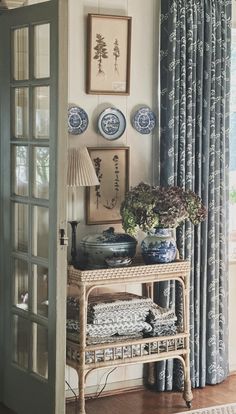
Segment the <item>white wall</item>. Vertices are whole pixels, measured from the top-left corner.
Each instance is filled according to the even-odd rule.
[[[143,0],[69,0],[69,104],[75,104],[83,108],[89,116],[89,125],[86,131],[80,135],[69,136],[69,147],[92,146],[130,146],[130,183],[133,187],[141,181],[151,183],[157,180],[157,164],[154,160],[158,158],[158,127],[153,135],[141,135],[132,128],[130,120],[135,108],[140,105],[148,105],[157,115],[158,111],[158,89],[157,85],[158,75],[158,16],[159,0],[146,0],[144,5]],[[86,65],[86,17],[88,13],[95,13],[117,15],[127,15],[132,17],[131,62],[131,87],[129,96],[119,96],[89,95],[85,93]],[[116,107],[122,111],[126,118],[127,124],[126,130],[123,136],[114,142],[106,141],[97,131],[96,124],[98,116],[106,107]],[[76,195],[77,216],[80,221],[77,233],[77,240],[81,240],[82,235],[93,232],[100,232],[109,226],[85,226],[85,199],[84,188],[79,188]],[[142,376],[142,365],[138,366],[117,368],[109,377],[109,383],[130,380],[132,384],[140,383]],[[109,369],[94,372],[88,379],[88,385],[96,388],[97,384],[103,383],[105,379],[104,372],[109,372]],[[67,367],[67,379],[73,388],[77,388],[77,374],[71,369]],[[140,286],[133,286],[131,290],[140,294]],[[121,225],[115,225],[116,231],[122,231]],[[67,211],[71,211],[70,202]],[[70,227],[68,233],[70,237]]]
[[[85,133],[75,136],[68,136],[70,147],[91,146],[129,146],[131,155],[130,181],[131,185],[135,185],[142,180],[148,182],[157,182],[158,176],[158,169],[155,161],[158,153],[158,128],[153,135],[140,135],[131,127],[130,118],[136,106],[141,104],[148,105],[158,114],[158,94],[157,90],[158,70],[158,17],[159,0],[146,0],[144,5],[143,0],[69,0],[69,103],[79,105],[89,114],[89,126]],[[132,16],[131,67],[131,89],[130,96],[119,96],[86,95],[85,90],[86,66],[86,17],[88,13],[99,13]],[[104,108],[114,106],[124,113],[127,123],[127,128],[123,136],[113,143],[107,141],[97,133],[96,121],[99,114]],[[236,299],[236,264],[230,264],[229,295],[229,359],[230,371],[236,370],[236,336],[235,321]],[[141,383],[142,367],[138,366],[118,368],[109,376],[109,383],[117,383],[126,380],[128,385]],[[81,187],[77,192],[77,216],[80,221],[77,234],[78,241],[85,233],[99,232],[108,226],[85,226],[85,200],[84,191]],[[104,382],[105,374],[108,370],[95,371],[88,379],[88,384],[94,390],[100,382]],[[77,376],[74,370],[67,367],[67,379],[73,388],[77,388]],[[139,286],[134,286],[133,291],[138,293],[140,290]],[[115,225],[117,231],[122,231],[121,225]],[[67,232],[70,236],[70,228]],[[234,20],[236,20],[234,11]]]
[[[236,371],[236,327],[235,323],[236,305],[236,262],[231,262],[229,268],[229,368],[231,372]]]
[[[144,8],[142,0],[69,0],[69,103],[80,105],[89,115],[89,126],[83,134],[69,137],[69,147],[90,146],[130,146],[130,182],[132,186],[142,181],[151,182],[153,178],[153,168],[152,159],[153,149],[157,144],[157,139],[151,135],[141,135],[132,128],[130,121],[131,115],[136,107],[141,104],[148,105],[157,113],[157,69],[153,70],[154,62],[156,65],[157,55],[158,31],[157,6],[159,1],[147,0]],[[119,96],[89,95],[85,93],[86,63],[86,17],[89,12],[132,16],[131,65],[131,87],[130,96]],[[113,142],[106,141],[97,131],[96,123],[99,114],[106,108],[111,106],[116,107],[124,113],[127,123],[127,128],[122,137]],[[84,188],[80,188],[77,192],[78,219],[81,220],[78,231],[78,237],[91,232],[101,231],[105,226],[85,226]]]

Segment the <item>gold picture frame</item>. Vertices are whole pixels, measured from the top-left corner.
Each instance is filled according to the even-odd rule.
[[[125,195],[129,188],[129,147],[89,147],[88,151],[94,166],[100,185],[86,188],[86,224],[98,224],[119,223],[121,222],[120,209],[121,203],[124,199]]]
[[[130,95],[130,72],[131,38],[131,32],[132,18],[128,16],[105,15],[99,14],[88,14],[88,22],[87,26],[88,30],[87,37],[87,70],[86,93],[91,94],[122,95]]]

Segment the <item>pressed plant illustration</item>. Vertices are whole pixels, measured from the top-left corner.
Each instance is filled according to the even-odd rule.
[[[99,33],[97,33],[96,36],[96,46],[94,47],[95,53],[94,57],[92,58],[98,61],[98,71],[97,75],[104,75],[105,73],[103,69],[103,60],[108,58],[107,44],[106,43],[103,36]]]
[[[95,171],[99,182],[101,183],[101,178],[102,180],[103,174],[101,172],[101,158],[98,157],[93,159],[95,168]],[[99,202],[101,197],[100,186],[101,185],[97,185],[95,186],[96,202],[96,207],[98,210],[99,206]]]
[[[118,63],[118,59],[120,56],[120,51],[118,39],[115,39],[113,50],[114,62],[114,70],[117,75],[119,75]]]
[[[112,209],[116,206],[118,198],[118,194],[120,190],[120,188],[119,181],[120,183],[119,174],[120,174],[119,167],[119,157],[118,155],[114,155],[113,159],[112,159],[114,163],[114,177],[115,175],[114,182],[114,186],[115,196],[109,201],[110,200],[106,200],[106,204],[102,205],[106,208],[111,210]]]

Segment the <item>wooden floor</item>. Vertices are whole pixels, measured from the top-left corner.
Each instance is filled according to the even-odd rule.
[[[89,414],[167,414],[172,414],[188,410],[182,397],[181,393],[171,392],[158,393],[146,390],[115,395],[111,397],[104,397],[96,399],[86,400],[86,413]],[[236,375],[232,375],[221,384],[213,386],[207,386],[202,389],[197,389],[193,390],[194,398],[192,404],[192,409],[202,408],[212,406],[236,402]],[[72,403],[67,405],[66,414],[78,414],[77,404]],[[13,412],[5,408],[0,403],[0,414],[14,414]]]
[[[110,397],[99,398],[86,401],[86,414],[168,414],[172,414],[188,410],[182,397],[181,393],[173,392],[163,392],[159,393],[145,390],[144,391],[132,392],[117,395]],[[192,409],[202,408],[212,406],[236,402],[236,375],[232,375],[221,384],[193,390],[193,394],[194,398],[192,404]],[[67,406],[66,414],[79,414],[75,404],[71,404]]]

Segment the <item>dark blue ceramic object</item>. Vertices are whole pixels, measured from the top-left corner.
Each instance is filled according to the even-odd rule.
[[[136,239],[125,233],[115,233],[112,227],[100,234],[90,234],[83,237],[80,243],[80,253],[79,255],[82,267],[88,269],[97,269],[107,267],[117,267],[130,265],[135,255],[137,242]]]
[[[141,243],[141,247],[143,259],[146,264],[167,263],[174,261],[176,256],[177,250],[176,243],[174,235],[174,229],[168,229],[156,228],[146,236],[146,237]]]

